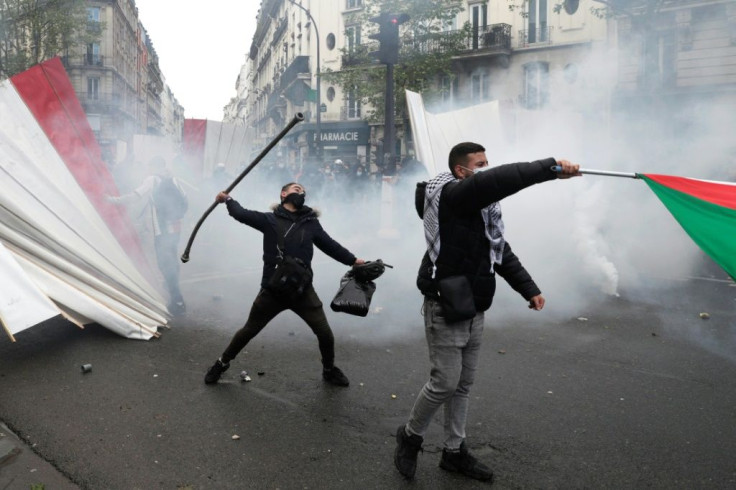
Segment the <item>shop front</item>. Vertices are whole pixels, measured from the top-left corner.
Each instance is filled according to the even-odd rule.
[[[365,121],[342,121],[338,122],[322,122],[319,128],[312,122],[295,127],[291,135],[299,149],[299,156],[304,163],[311,161],[319,164],[330,163],[339,159],[351,166],[361,162],[365,162],[369,144],[370,128]]]

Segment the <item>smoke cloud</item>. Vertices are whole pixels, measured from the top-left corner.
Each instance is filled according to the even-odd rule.
[[[706,258],[641,180],[588,175],[564,181],[554,181],[529,188],[502,201],[507,240],[542,290],[548,302],[542,314],[528,310],[525,302],[500,279],[496,297],[488,317],[490,325],[502,325],[512,318],[533,325],[539,314],[551,319],[589,316],[601,302],[618,295],[654,302],[662,300],[660,292],[676,281],[695,276],[711,280],[727,280],[726,276]],[[486,150],[492,165],[551,157],[570,160],[585,168],[625,172],[660,173],[716,180],[732,180],[736,147],[732,137],[735,115],[723,105],[685,99],[666,105],[661,113],[643,113],[634,105],[610,111],[616,76],[610,72],[615,53],[593,51],[590,57],[577,65],[577,75],[572,83],[562,70],[550,72],[549,106],[543,110],[521,111],[507,124],[506,145]],[[370,261],[380,258],[394,266],[378,279],[371,312],[365,319],[330,312],[329,304],[347,267],[315,251],[315,285],[336,330],[370,343],[413,335],[422,328],[421,297],[415,285],[417,269],[425,248],[421,221],[415,214],[413,200],[415,183],[427,176],[400,176],[393,188],[391,203],[382,198],[380,180],[329,182],[317,169],[330,162],[307,162],[289,167],[284,156],[268,156],[231,194],[246,208],[265,211],[278,200],[279,188],[288,181],[299,180],[307,188],[307,205],[322,210],[321,222],[328,233],[358,256]],[[181,270],[187,304],[196,304],[208,326],[234,331],[244,322],[261,278],[262,234],[232,220],[219,206],[202,227],[192,252],[194,259]],[[182,248],[190,231],[219,188],[205,181],[198,182],[188,221],[182,234]],[[224,291],[223,277],[244,285],[241,291]],[[427,104],[430,112],[450,109]],[[234,178],[242,168],[227,169]],[[491,86],[491,93],[501,93],[501,87]],[[390,219],[380,212],[390,207]],[[358,159],[348,164],[354,169]]]

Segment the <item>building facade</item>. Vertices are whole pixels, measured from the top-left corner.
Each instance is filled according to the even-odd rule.
[[[699,110],[717,107],[732,108],[720,114],[733,116],[721,122],[732,126],[736,123],[733,109],[736,105],[736,1],[714,1],[672,0],[662,3],[657,9],[633,8],[626,14],[616,18],[615,42],[618,48],[617,88],[613,98],[613,109],[623,117],[636,117],[644,113],[655,118],[673,134],[688,126]]]
[[[346,99],[339,88],[325,83],[319,75],[328,70],[340,71],[342,58],[340,49],[348,42],[345,34],[351,27],[344,24],[345,14],[362,6],[360,1],[346,2],[305,0],[294,2],[286,0],[263,0],[257,21],[257,27],[238,86],[238,100],[232,101],[230,112],[237,114],[254,137],[254,148],[265,146],[297,112],[304,113],[306,120],[292,131],[282,147],[291,160],[303,160],[318,154],[324,159],[347,158],[353,161],[364,159],[367,152],[369,125],[362,119],[359,105],[348,111]]]
[[[98,33],[99,40],[78,48],[63,58],[66,69],[102,150],[103,158],[108,162],[117,163],[130,158],[133,135],[137,134],[168,135],[180,140],[183,110],[174,97],[170,97],[165,104],[162,98],[171,91],[166,86],[158,64],[158,58],[150,38],[140,21],[134,0],[89,0],[88,5],[88,29]]]
[[[304,112],[308,121],[298,126],[289,141],[290,158],[303,159],[316,155],[326,161],[336,158],[363,161],[374,159],[381,153],[382,124],[365,122],[367,110],[354,94],[324,80],[318,83],[318,72],[339,71],[350,66],[350,57],[344,55],[367,45],[368,37],[376,25],[366,26],[355,20],[355,14],[365,8],[367,0],[338,0],[326,1],[304,0],[262,0],[257,27],[245,66],[239,79],[237,100],[233,100],[229,109],[254,132],[256,146],[265,146],[295,112]],[[606,43],[607,22],[589,13],[591,0],[569,0],[559,12],[553,12],[553,5],[543,0],[520,2],[518,9],[510,10],[507,0],[485,1],[464,0],[463,9],[453,21],[442,26],[446,32],[462,29],[467,23],[471,29],[463,50],[454,55],[453,76],[435,79],[443,101],[452,106],[460,106],[492,100],[501,100],[526,109],[542,108],[549,104],[549,85],[559,79],[574,85],[577,67],[595,46]],[[404,154],[411,149],[410,135],[398,120],[397,132],[399,152]],[[412,49],[436,49],[441,43],[419,43]]]
[[[455,19],[442,25],[444,33],[468,28],[463,48],[453,53],[452,76],[436,76],[437,96],[431,102],[446,110],[497,99],[501,103],[512,137],[534,122],[534,111],[577,112],[583,125],[586,118],[608,119],[623,111],[650,110],[652,106],[635,102],[644,98],[656,101],[665,123],[670,113],[665,109],[686,100],[694,107],[703,99],[733,106],[736,81],[736,4],[731,0],[672,0],[661,2],[643,0],[626,2],[630,9],[614,16],[595,0],[518,0],[464,0]],[[350,57],[342,55],[355,49],[374,50],[367,38],[376,25],[356,23],[354,13],[362,11],[371,0],[262,0],[257,29],[238,83],[238,97],[231,104],[234,113],[253,132],[255,147],[264,147],[296,111],[306,113],[307,122],[296,127],[280,154],[299,161],[316,154],[325,161],[335,158],[363,161],[375,159],[383,132],[382,124],[365,122],[367,110],[354,95],[318,76],[318,72],[339,71],[350,67]],[[398,154],[411,152],[411,136],[397,119]],[[441,49],[442,43],[401,39],[415,50]]]

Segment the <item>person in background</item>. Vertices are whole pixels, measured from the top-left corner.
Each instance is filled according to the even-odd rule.
[[[346,265],[356,265],[365,263],[329,236],[320,224],[317,212],[305,205],[306,189],[300,184],[292,182],[281,187],[280,203],[267,213],[246,209],[223,191],[216,196],[217,202],[225,203],[229,214],[236,220],[263,233],[263,270],[260,289],[253,303],[246,324],[236,332],[227,348],[205,374],[205,384],[215,384],[229,367],[230,363],[247,344],[276,316],[284,310],[291,310],[305,321],[317,337],[323,369],[321,374],[325,382],[346,388],[349,384],[348,378],[334,363],[334,337],[324,312],[322,303],[311,283],[311,263],[315,245],[328,256]],[[280,258],[285,256],[293,257],[309,271],[308,285],[297,291],[285,293],[270,281],[276,273]]]
[[[479,144],[468,142],[454,146],[449,155],[449,170],[417,186],[416,209],[423,221],[427,247],[416,283],[424,296],[423,313],[431,367],[429,379],[422,388],[411,410],[408,422],[399,426],[396,434],[395,465],[404,478],[414,478],[418,453],[422,448],[425,433],[439,408],[444,406],[444,445],[439,465],[442,469],[484,481],[492,480],[493,472],[468,452],[465,431],[470,398],[469,393],[475,378],[484,327],[484,312],[490,308],[495,290],[495,275],[500,275],[525,299],[532,310],[541,310],[545,303],[544,297],[503,236],[504,229],[499,201],[531,185],[557,179],[563,179],[579,175],[579,166],[563,160],[548,159],[526,163],[510,164],[489,168],[484,148]],[[550,168],[556,164],[562,167],[558,174]]]
[[[172,314],[177,315],[184,313],[186,308],[179,282],[180,274],[178,248],[181,230],[181,221],[187,210],[188,204],[186,195],[181,185],[167,168],[166,161],[161,157],[154,157],[149,162],[149,175],[132,192],[119,196],[108,196],[109,201],[115,203],[129,203],[136,200],[146,200],[145,212],[146,220],[153,233],[155,251],[158,268],[163,277],[169,297],[168,308]]]
[[[221,162],[215,165],[215,167],[213,170],[210,185],[211,188],[215,189],[215,192],[224,189],[231,183],[232,179],[228,174],[225,163]]]

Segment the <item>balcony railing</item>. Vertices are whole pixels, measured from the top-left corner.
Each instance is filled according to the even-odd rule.
[[[529,29],[519,31],[519,47],[523,48],[532,45],[548,45],[552,43],[551,37],[552,31],[552,27],[549,26],[537,27],[531,24]]]
[[[284,96],[278,92],[274,92],[268,97],[267,106],[267,111],[269,115],[276,115],[281,116],[279,109],[285,109],[287,105],[285,96]]]
[[[104,66],[104,57],[100,55],[82,54],[84,55],[72,56],[67,55],[61,57],[62,64],[67,68],[71,67],[90,66]]]
[[[87,32],[95,34],[99,34],[102,30],[102,28],[101,24],[99,20],[89,20],[88,18],[87,23]]]
[[[360,104],[343,104],[340,108],[340,120],[342,121],[359,119],[361,118],[362,108]]]
[[[455,41],[457,34],[464,31],[449,31],[416,38],[411,49],[423,53],[447,52],[449,50],[458,50],[465,55],[469,52],[501,53],[508,54],[511,48],[511,25],[502,23],[472,28],[468,34],[462,37],[458,46]]]
[[[511,48],[511,25],[500,23],[471,29],[469,34],[461,36],[458,44],[457,34],[466,32],[460,30],[417,36],[412,41],[402,43],[403,49],[408,49],[415,53],[426,54],[452,52],[460,55],[477,53],[494,55],[501,54],[509,55]],[[354,46],[352,50],[342,56],[342,66],[360,65],[372,61],[369,56],[370,52],[377,51],[379,47],[378,43],[365,43]]]
[[[281,86],[286,87],[294,80],[296,79],[298,74],[303,73],[309,73],[309,56],[296,56],[293,61],[286,69],[281,77]]]
[[[84,64],[88,66],[104,66],[104,60],[102,55],[97,54],[87,53],[84,57]]]
[[[474,28],[471,29],[471,33],[465,40],[465,48],[472,51],[483,50],[495,50],[508,51],[511,47],[511,25],[502,23]]]
[[[136,105],[134,101],[128,103],[124,102],[122,97],[118,95],[97,93],[77,92],[78,99],[87,113],[97,113],[109,115],[113,115],[121,113],[132,119],[136,119]]]
[[[271,44],[274,47],[279,41],[281,37],[286,30],[288,25],[288,17],[281,18],[281,20],[275,30]]]

